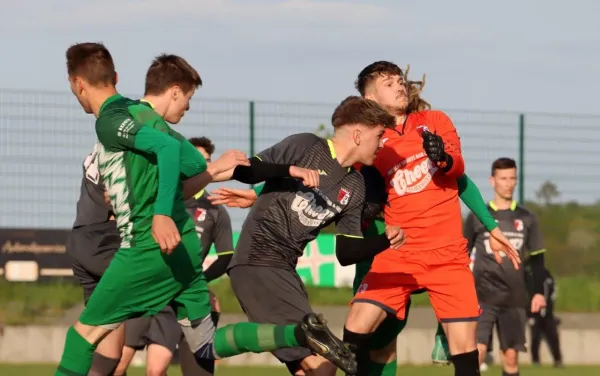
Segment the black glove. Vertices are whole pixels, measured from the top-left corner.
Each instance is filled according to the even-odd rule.
[[[431,161],[435,163],[442,168],[442,170],[446,172],[450,170],[453,161],[450,155],[445,152],[443,139],[439,135],[432,133],[427,130],[422,131],[423,143],[423,147],[428,157]]]

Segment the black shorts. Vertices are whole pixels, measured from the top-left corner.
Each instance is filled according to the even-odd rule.
[[[527,320],[525,308],[503,307],[480,303],[482,311],[477,328],[477,342],[491,347],[494,325],[496,325],[499,342],[501,351],[512,349],[522,352],[526,352],[526,340],[525,333]]]
[[[168,349],[171,353],[175,353],[177,347],[182,337],[182,333],[180,325],[172,308],[168,306],[154,316],[146,316],[125,321],[125,346],[138,350],[142,350],[147,346],[153,344],[160,345]]]
[[[236,265],[228,271],[232,288],[246,315],[251,322],[284,325],[300,323],[305,315],[312,312],[305,287],[299,275],[294,271],[272,267],[244,265]],[[287,364],[289,368],[297,368],[300,361],[313,354],[309,349],[302,347],[295,347],[273,351],[273,354],[282,362]]]
[[[118,250],[120,246],[120,236],[116,228],[115,221],[108,221],[104,223],[79,227],[72,230],[67,241],[66,248],[66,252],[71,258],[73,273],[78,279],[83,289],[84,295],[84,300],[86,303]]]

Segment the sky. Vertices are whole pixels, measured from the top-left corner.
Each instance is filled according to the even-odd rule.
[[[1,0],[0,5],[0,41],[3,47],[0,87],[15,89],[66,90],[64,52],[71,43],[86,41],[103,41],[112,52],[120,77],[119,90],[136,94],[142,90],[144,73],[153,56],[163,52],[179,54],[189,60],[199,71],[205,83],[198,96],[208,97],[315,102],[338,102],[345,96],[354,93],[353,80],[363,67],[376,60],[391,60],[402,66],[410,64],[414,78],[427,73],[426,99],[443,108],[600,114],[596,107],[595,82],[600,82],[600,28],[596,18],[600,11],[600,2],[589,0],[558,1],[554,0],[530,0],[493,2],[472,0],[434,1],[347,1],[286,0],[282,1],[184,0],[107,0],[100,2],[73,0]]]
[[[101,41],[111,50],[119,75],[118,91],[131,95],[142,94],[145,71],[155,55],[172,52],[187,59],[200,73],[204,82],[179,130],[186,136],[206,135],[217,141],[217,156],[228,148],[247,148],[247,102],[215,102],[208,98],[326,103],[322,106],[276,105],[261,104],[257,109],[257,151],[297,131],[313,131],[319,123],[326,123],[334,105],[347,96],[356,94],[353,83],[360,70],[376,60],[390,60],[403,67],[410,63],[410,77],[417,78],[426,73],[427,83],[422,96],[437,108],[447,110],[461,136],[468,171],[488,199],[492,193],[487,180],[491,161],[500,156],[518,157],[518,112],[526,111],[526,199],[535,199],[535,191],[546,179],[557,183],[563,201],[596,202],[600,197],[597,182],[600,168],[596,147],[600,141],[600,117],[539,116],[530,113],[600,114],[595,86],[600,82],[600,1],[584,0],[508,0],[497,2],[471,0],[371,1],[300,0],[264,1],[204,0],[105,0],[101,2],[76,0],[0,0],[0,44],[3,48],[0,75],[0,187],[4,194],[0,201],[0,226],[68,227],[72,224],[81,176],[81,163],[95,141],[91,118],[83,114],[68,90],[65,62],[65,49],[77,42]],[[6,89],[64,92],[44,95],[13,93]],[[233,212],[235,227],[240,227],[246,212]],[[474,110],[514,111],[510,113],[479,113]]]

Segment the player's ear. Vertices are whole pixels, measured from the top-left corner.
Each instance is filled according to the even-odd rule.
[[[117,85],[119,78],[118,74],[116,71],[114,77],[114,82],[115,86]]]
[[[489,181],[491,186],[494,187],[495,184],[493,183],[495,183],[494,178],[493,176],[490,176]]]
[[[353,137],[354,142],[357,146],[360,145],[361,141],[361,130],[358,128],[353,131]]]
[[[176,85],[172,87],[171,98],[172,96],[173,101],[176,101],[182,98],[179,97],[182,97],[182,93],[180,87]]]

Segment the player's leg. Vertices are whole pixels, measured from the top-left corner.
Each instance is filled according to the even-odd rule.
[[[350,345],[355,353],[358,366],[358,376],[369,375],[371,366],[370,352],[374,334],[387,317],[391,316],[401,320],[405,320],[405,309],[411,292],[419,289],[409,273],[398,274],[394,273],[379,273],[371,270],[364,279],[354,298],[346,320],[344,331],[344,341]],[[394,349],[388,342],[390,352]],[[410,264],[406,263],[405,267],[410,268]]]
[[[146,341],[148,345],[147,349],[146,376],[164,376],[172,360],[179,341],[182,336],[181,328],[171,307],[166,307],[152,318],[150,326],[145,336]]]
[[[495,306],[482,303],[480,303],[482,312],[479,319],[476,332],[477,342],[477,346],[479,361],[479,365],[483,364],[487,355],[493,334],[493,329],[497,322],[499,308]]]
[[[499,312],[498,319],[498,334],[499,338],[503,370],[503,375],[508,375],[515,376],[519,375],[518,356],[518,352],[526,352],[526,339],[525,335],[526,323],[526,311],[522,308],[504,308]]]
[[[234,291],[249,320],[255,322],[273,324],[264,326],[284,328],[294,334],[289,346],[281,346],[281,349],[275,348],[270,349],[279,360],[286,364],[292,374],[296,374],[301,371],[317,375],[322,374],[335,374],[335,366],[321,357],[314,356],[313,352],[322,355],[330,361],[347,370],[351,354],[345,347],[342,342],[331,333],[322,320],[313,314],[308,300],[308,296],[301,278],[293,271],[271,267],[258,267],[246,265],[241,265],[233,268],[229,271],[230,280]],[[216,333],[215,348],[220,334]],[[321,342],[323,347],[315,346],[317,342]],[[225,332],[226,327],[219,331]],[[250,285],[247,281],[254,281]]]
[[[533,365],[540,365],[540,350],[542,338],[541,318],[539,314],[532,314],[529,320],[530,325],[531,343],[531,361]]]
[[[163,256],[159,249],[129,249],[119,249],[94,292],[76,324],[68,330],[63,355],[55,375],[86,375],[90,369],[94,351],[99,341],[103,339],[109,332],[118,328],[125,320],[138,316],[155,314],[167,304],[181,289],[181,284],[173,278],[174,273],[164,261],[172,256]]]
[[[439,365],[448,365],[452,362],[450,360],[451,356],[448,343],[447,337],[443,328],[443,326],[439,321],[434,339],[434,346],[432,352],[432,363]]]
[[[108,267],[119,247],[120,239],[113,221],[100,224],[80,227],[72,231],[67,242],[66,250],[71,258],[73,271],[83,289],[85,306],[104,272]],[[119,328],[108,335],[99,343],[94,354],[92,366],[89,376],[105,376],[112,375],[119,363],[123,344],[123,328]]]
[[[430,299],[436,315],[442,324],[447,335],[449,347],[455,369],[455,375],[468,376],[479,374],[479,359],[476,340],[476,333],[477,323],[480,313],[473,275],[469,267],[470,260],[463,247],[450,247],[442,249],[422,252],[423,261],[428,267],[428,271],[420,276],[420,281],[429,291]]]
[[[136,352],[142,350],[147,346],[147,342],[145,336],[149,330],[152,320],[152,316],[145,316],[132,319],[126,321],[124,327],[125,327],[124,344],[122,351],[121,360],[115,372],[115,376],[124,375],[126,372]]]

